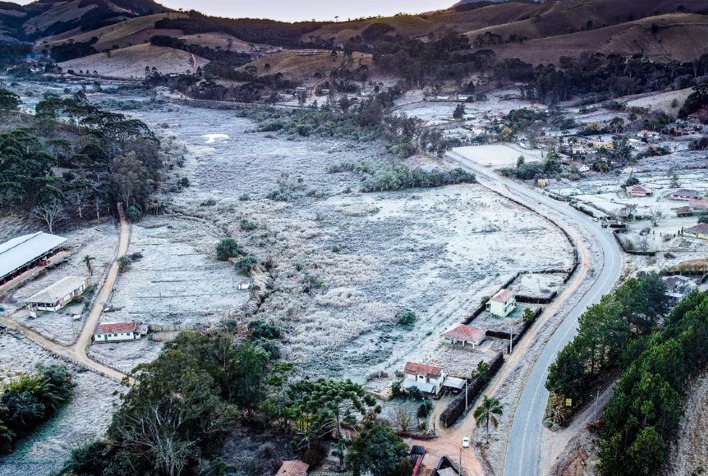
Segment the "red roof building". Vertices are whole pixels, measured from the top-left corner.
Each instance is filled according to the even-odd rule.
[[[288,461],[284,461],[279,470],[276,476],[306,476],[309,468],[309,465],[299,460],[292,460]]]
[[[443,337],[448,340],[453,344],[461,342],[463,346],[466,344],[470,344],[474,347],[479,345],[486,339],[486,330],[462,324],[461,324],[443,334]]]
[[[439,378],[442,374],[442,369],[439,367],[423,364],[412,362],[407,362],[404,371],[406,374],[415,375],[420,375],[424,376],[428,378]]]

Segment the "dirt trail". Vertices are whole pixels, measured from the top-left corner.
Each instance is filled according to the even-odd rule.
[[[53,341],[9,318],[0,317],[0,323],[23,334],[29,339],[54,354],[60,357],[89,369],[114,380],[121,382],[127,375],[93,360],[87,354],[87,350],[91,342],[95,328],[99,321],[102,312],[112,293],[118,274],[118,259],[126,254],[130,238],[130,227],[126,220],[122,206],[119,202],[118,209],[120,224],[120,239],[115,259],[110,268],[103,284],[76,343],[72,346],[64,346]]]

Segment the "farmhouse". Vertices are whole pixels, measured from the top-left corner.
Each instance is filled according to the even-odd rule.
[[[662,279],[667,289],[667,296],[672,300],[676,302],[680,301],[682,299],[693,290],[696,286],[695,282],[691,279],[684,276],[677,275],[673,276],[669,276]]]
[[[694,237],[705,240],[708,240],[708,224],[703,223],[683,230],[684,235],[694,236]]]
[[[670,193],[669,197],[673,200],[680,200],[687,201],[692,199],[699,200],[703,198],[703,194],[699,191],[687,189],[679,189]]]
[[[2,285],[34,267],[43,264],[45,260],[53,256],[59,252],[66,239],[61,237],[41,232],[36,233],[15,238],[0,245],[0,285]]]
[[[640,185],[634,185],[625,188],[626,194],[630,197],[645,197],[653,195],[653,191]]]
[[[70,302],[81,295],[90,285],[90,280],[87,278],[72,276],[67,276],[48,287],[25,300],[29,307],[37,310],[55,312],[62,308]]]
[[[288,461],[284,461],[276,475],[277,476],[306,476],[309,465],[299,460],[290,460]]]
[[[504,289],[496,293],[487,303],[487,309],[494,315],[500,317],[507,317],[515,309],[516,305],[515,297],[512,291]]]
[[[147,334],[147,326],[134,322],[132,323],[108,323],[98,325],[94,333],[93,342],[114,342],[138,340],[143,336]]]
[[[438,395],[442,390],[446,376],[441,367],[411,362],[407,362],[405,366],[404,371],[405,377],[402,383],[402,387],[407,390],[413,387],[417,387],[421,392],[434,395]]]
[[[684,206],[674,209],[676,213],[677,217],[681,218],[682,217],[689,217],[694,215],[694,213],[690,206]]]
[[[701,212],[707,212],[708,210],[708,201],[706,200],[690,199],[689,201],[689,205],[694,211]]]
[[[445,340],[454,345],[459,342],[461,343],[463,347],[467,344],[471,344],[473,349],[484,341],[486,337],[486,330],[462,324],[461,324],[444,333],[443,336]]]
[[[638,131],[637,136],[641,139],[657,139],[661,136],[658,132],[646,130],[643,130],[639,132]]]

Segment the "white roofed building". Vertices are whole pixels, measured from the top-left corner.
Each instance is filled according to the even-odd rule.
[[[8,241],[0,245],[0,285],[7,283],[16,277],[38,265],[61,250],[62,246],[67,240],[61,237],[41,232],[38,233],[21,236]]]
[[[59,310],[78,297],[90,286],[90,282],[89,278],[78,277],[74,276],[67,276],[48,287],[25,300],[29,307],[37,310],[55,312]]]

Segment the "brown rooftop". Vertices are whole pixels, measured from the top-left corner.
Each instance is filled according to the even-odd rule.
[[[404,369],[405,373],[409,374],[420,375],[424,375],[427,377],[440,377],[442,374],[442,369],[439,367],[423,364],[412,362],[407,362]]]
[[[501,302],[507,302],[514,295],[513,292],[507,289],[503,289],[505,290],[501,290],[491,298],[492,301]]]
[[[276,476],[306,476],[309,465],[299,460],[291,460],[289,461],[284,461],[279,470]]]
[[[99,325],[96,329],[95,334],[108,334],[117,333],[136,332],[138,327],[138,323],[111,323],[107,324],[103,324]]]
[[[467,342],[479,342],[486,337],[486,330],[462,324],[461,324],[445,333],[443,337],[453,340],[457,340]]]

